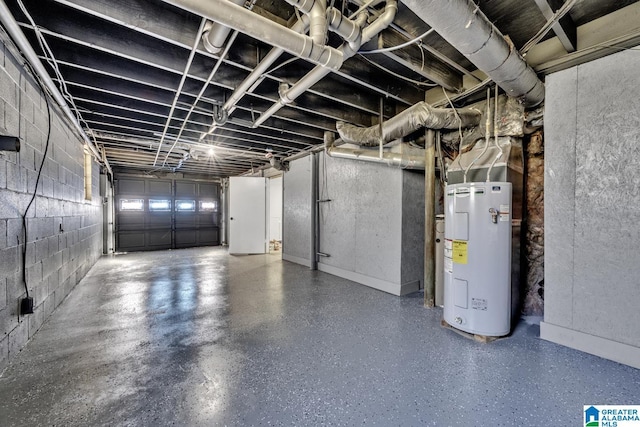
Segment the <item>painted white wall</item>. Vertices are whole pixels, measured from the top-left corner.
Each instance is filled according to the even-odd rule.
[[[545,129],[545,296],[544,320],[541,324],[541,337],[548,340],[640,368],[640,311],[638,307],[638,292],[640,288],[640,256],[638,252],[638,240],[640,236],[640,173],[638,169],[640,134],[640,88],[636,71],[640,68],[640,56],[634,51],[625,51],[547,76],[544,125]]]
[[[283,210],[283,236],[282,259],[309,267],[312,265],[311,253],[312,229],[312,211],[315,205],[312,195],[312,182],[313,154],[290,162],[288,172],[284,175],[283,182],[284,197],[285,204]]]
[[[269,240],[275,240],[282,241],[282,214],[283,192],[283,180],[282,176],[280,176],[269,179]]]

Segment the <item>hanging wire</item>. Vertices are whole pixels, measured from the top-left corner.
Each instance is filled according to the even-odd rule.
[[[430,29],[418,37],[403,43],[399,45],[389,47],[366,51],[360,51],[357,53],[364,54],[372,54],[390,52],[404,48],[417,43],[421,41],[425,37],[435,31],[432,29]],[[422,50],[422,47],[419,48]]]
[[[367,58],[363,55],[360,57],[372,65],[398,78],[409,82],[419,86],[431,87],[435,87],[439,85],[434,83],[430,83],[422,82],[412,79],[406,77],[392,71],[383,66],[372,61]]]
[[[267,75],[271,76],[273,72],[277,71],[279,69],[296,61],[300,59],[299,57],[292,57],[278,65],[274,67],[267,71],[261,76],[260,81],[264,80],[264,79]]]
[[[560,7],[554,14],[527,43],[526,42],[520,50],[520,54],[524,55],[534,46],[546,35],[553,25],[554,25],[564,16],[568,13],[578,0],[569,0]]]
[[[462,143],[463,136],[462,129],[462,121],[456,109],[446,91],[443,87],[442,89],[444,94],[450,106],[453,110],[455,115],[458,120],[458,126],[460,141],[459,155],[461,155]]]
[[[79,123],[83,124],[86,129],[91,129],[76,106],[73,96],[69,92],[64,78],[61,73],[56,59],[43,34],[26,8],[22,0],[16,0],[21,10],[29,22],[33,30],[39,45],[47,62],[53,70],[58,82],[60,93],[70,106],[74,113]],[[97,142],[93,134],[90,130],[87,135],[91,140],[97,147]]]

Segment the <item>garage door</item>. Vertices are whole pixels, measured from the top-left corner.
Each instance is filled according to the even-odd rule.
[[[123,177],[118,177],[116,181],[116,249],[121,252],[154,250],[219,245],[219,185],[215,183],[183,180]]]

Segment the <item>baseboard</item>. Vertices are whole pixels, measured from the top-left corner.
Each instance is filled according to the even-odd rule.
[[[400,296],[419,290],[419,281],[413,282],[403,285],[367,276],[363,274],[345,270],[340,268],[320,263],[318,265],[318,270],[356,282],[394,295]]]
[[[636,368],[640,369],[640,348],[626,344],[581,332],[552,324],[542,321],[540,324],[540,338],[562,345],[610,360]]]
[[[286,261],[292,262],[298,264],[311,268],[311,260],[303,258],[290,255],[283,253],[282,255],[282,259]]]

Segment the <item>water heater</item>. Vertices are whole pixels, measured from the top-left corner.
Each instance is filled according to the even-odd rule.
[[[507,182],[474,182],[447,185],[446,189],[445,210],[444,320],[451,326],[469,333],[488,336],[503,336],[509,334],[511,321],[511,250],[512,224],[511,219],[512,185]]]

